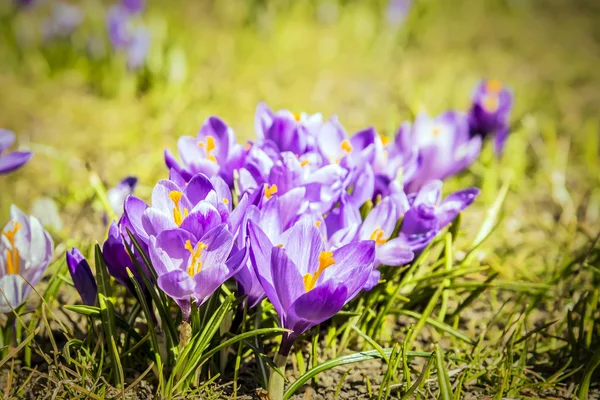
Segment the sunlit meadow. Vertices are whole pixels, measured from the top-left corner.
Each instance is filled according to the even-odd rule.
[[[600,7],[593,1],[438,1],[428,0],[196,1],[120,0],[108,1],[4,0],[0,5],[0,216],[0,397],[5,398],[251,399],[600,398],[600,161]]]

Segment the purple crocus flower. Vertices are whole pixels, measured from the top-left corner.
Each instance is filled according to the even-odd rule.
[[[471,136],[480,136],[484,138],[490,135],[494,136],[494,144],[495,150],[498,155],[502,154],[509,131],[509,120],[513,105],[513,96],[512,91],[497,80],[484,80],[477,85],[473,93],[472,100],[472,105],[468,115],[469,121],[469,128]]]
[[[122,0],[121,3],[122,7],[130,13],[135,14],[140,12],[144,9],[146,1],[144,0]]]
[[[409,199],[410,205],[410,209],[405,213],[400,234],[400,236],[410,247],[413,252],[420,253],[433,239],[442,229],[451,223],[458,214],[472,203],[480,192],[480,190],[476,188],[465,189],[454,193],[442,200],[441,191],[443,183],[439,179],[428,183],[421,188],[417,194],[411,195]]]
[[[143,280],[140,276],[132,257],[133,256],[138,265],[142,268],[143,273],[149,276],[147,269],[140,254],[138,254],[130,239],[127,230],[128,228],[134,234],[135,230],[125,214],[121,219],[118,224],[113,221],[109,229],[108,236],[103,245],[102,253],[109,273],[113,278],[122,285],[128,288],[131,293],[135,294],[136,292],[127,272],[128,268],[143,288],[144,288]],[[147,246],[145,242],[136,237],[136,239],[144,251],[147,252]]]
[[[108,200],[111,207],[114,211],[116,215],[120,217],[123,213],[125,200],[128,196],[132,194],[136,186],[138,181],[137,177],[133,176],[128,176],[123,179],[114,187],[110,189],[107,193]]]
[[[59,2],[54,5],[52,15],[43,25],[43,34],[45,39],[61,38],[65,38],[72,34],[75,29],[80,25],[84,17],[82,11],[77,6],[67,3]]]
[[[373,197],[380,195],[384,197],[395,194],[404,193],[404,187],[403,182],[410,182],[419,169],[420,162],[418,145],[411,140],[410,131],[411,127],[410,123],[404,123],[400,127],[393,141],[381,135],[375,143],[375,155],[373,163],[374,177],[374,190]]]
[[[208,230],[222,223],[226,223],[231,211],[231,194],[228,187],[220,178],[215,177],[210,181],[205,175],[199,174],[192,178],[184,188],[169,180],[162,180],[157,183],[152,194],[152,206],[148,206],[142,200],[130,195],[125,202],[125,215],[137,236],[147,244],[150,236],[156,236],[164,230],[178,228],[186,230],[200,238]]]
[[[274,112],[264,103],[259,103],[257,107],[255,119],[255,129],[259,140],[273,143],[280,151],[289,151],[297,155],[301,155],[315,148],[315,133],[322,123],[322,118],[321,114],[308,115],[306,114],[293,113],[287,110],[281,110]]]
[[[399,219],[406,213],[409,208],[409,202],[404,193],[386,197],[368,214],[358,232],[358,240],[371,240],[375,241],[376,245],[375,268],[382,264],[392,266],[399,266],[409,263],[414,258],[414,254],[404,237],[399,237],[390,239],[392,234]]]
[[[148,55],[151,41],[150,32],[144,27],[138,27],[132,34],[126,49],[127,61],[127,65],[130,70],[135,70],[143,66]]]
[[[113,6],[109,9],[106,22],[109,40],[114,48],[125,52],[129,69],[138,69],[143,65],[148,55],[150,44],[150,32],[143,26],[139,26],[135,27],[132,20],[133,14],[131,10],[127,8],[129,2],[133,6],[136,1],[124,2],[123,4]]]
[[[53,243],[51,237],[44,229],[38,219],[32,216],[28,217],[13,204],[10,209],[11,220],[5,226],[0,233],[0,312],[9,313],[24,302],[34,286],[38,284],[53,256]]]
[[[165,161],[168,168],[173,169],[186,181],[190,180],[192,176],[201,173],[209,177],[221,176],[229,186],[233,187],[233,171],[242,167],[246,152],[243,147],[236,142],[235,133],[222,119],[213,116],[208,118],[202,126],[196,137],[186,136],[181,137],[178,142],[178,148],[182,163],[180,164],[169,150],[165,150]]]
[[[279,237],[279,243],[273,244],[262,230],[253,221],[249,222],[249,233],[251,245],[250,255],[253,266],[269,299],[280,316],[282,326],[292,331],[284,336],[279,353],[286,357],[296,338],[311,327],[332,317],[348,302],[358,294],[369,277],[373,266],[375,251],[375,243],[371,241],[354,242],[333,251],[328,251],[319,230],[309,219],[303,219]]]
[[[14,152],[6,154],[1,154],[6,150],[15,142],[16,137],[14,133],[8,130],[0,129],[0,175],[10,172],[20,167],[28,161],[33,155],[31,152]]]
[[[425,114],[419,114],[410,129],[401,129],[398,134],[407,136],[397,140],[417,146],[419,151],[419,167],[411,178],[404,181],[407,193],[412,193],[419,190],[423,185],[432,180],[439,179],[444,179],[457,173],[468,167],[479,155],[481,148],[481,137],[477,136],[471,138],[469,134],[468,119],[465,114],[453,111],[448,111],[434,118],[429,117]]]
[[[386,11],[386,19],[388,24],[392,26],[398,26],[402,24],[406,19],[412,5],[413,1],[411,0],[389,0],[388,5]]]
[[[131,28],[130,15],[124,7],[118,5],[114,5],[109,8],[106,21],[109,39],[113,47],[117,49],[127,47],[131,40]]]
[[[201,304],[224,282],[236,273],[247,260],[247,249],[239,250],[234,245],[233,237],[225,225],[221,224],[205,232],[199,239],[191,233],[185,230],[177,228],[163,231],[156,237],[150,236],[150,256],[158,277],[157,285],[180,305],[184,314],[184,319],[189,318],[189,310],[190,298]]]
[[[91,306],[95,304],[97,293],[97,285],[88,262],[78,248],[72,248],[72,250],[66,252],[66,257],[67,265],[75,287],[81,297],[84,304]]]

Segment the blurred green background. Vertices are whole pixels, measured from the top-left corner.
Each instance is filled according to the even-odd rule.
[[[600,3],[596,1],[474,0],[413,0],[405,18],[390,24],[388,1],[328,0],[296,1],[204,1],[150,1],[139,18],[151,31],[152,41],[147,65],[140,71],[128,71],[119,56],[99,61],[88,58],[90,37],[105,37],[105,12],[112,2],[72,2],[83,10],[84,20],[71,36],[51,43],[40,39],[40,26],[51,11],[52,0],[32,7],[17,10],[10,1],[2,5],[2,40],[0,44],[0,126],[16,132],[19,146],[36,152],[30,163],[15,173],[1,177],[0,215],[7,217],[11,202],[28,211],[42,196],[54,200],[61,220],[60,236],[103,240],[102,214],[90,186],[88,165],[109,187],[129,173],[141,178],[136,194],[147,199],[155,181],[168,175],[162,159],[165,147],[175,150],[178,136],[194,134],[209,115],[217,114],[233,127],[241,142],[254,137],[254,109],[260,100],[276,109],[337,114],[350,133],[371,124],[384,134],[393,135],[399,123],[423,109],[435,114],[449,108],[467,109],[472,88],[480,78],[498,78],[514,89],[516,98],[511,139],[492,179],[482,180],[490,163],[472,166],[472,174],[453,180],[450,187],[468,184],[484,185],[484,194],[478,203],[482,215],[495,198],[502,182],[511,181],[508,208],[514,212],[505,233],[497,239],[506,254],[523,243],[520,234],[527,234],[532,253],[548,244],[549,236],[570,244],[570,234],[582,225],[592,232],[599,221],[598,111],[600,106]],[[520,253],[514,257],[517,263],[528,257]],[[557,219],[565,229],[553,227]]]

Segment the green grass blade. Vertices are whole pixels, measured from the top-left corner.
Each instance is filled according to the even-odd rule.
[[[307,373],[299,377],[296,381],[292,383],[284,393],[283,400],[287,400],[303,385],[315,376],[324,371],[343,365],[360,362],[377,358],[382,358],[378,350],[371,350],[369,351],[359,352],[348,355],[338,357],[320,364],[315,367],[310,369]],[[432,353],[426,352],[416,352],[412,351],[407,354],[410,357],[431,357]],[[384,354],[388,357],[392,353],[392,349],[383,349]]]
[[[449,377],[446,368],[445,363],[444,354],[441,348],[436,344],[435,346],[436,364],[440,394],[440,400],[453,400],[453,395]]]

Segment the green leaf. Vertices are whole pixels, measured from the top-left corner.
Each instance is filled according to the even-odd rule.
[[[429,317],[425,319],[426,323],[457,338],[471,345],[475,345],[475,341],[470,338],[461,332],[456,330],[447,324],[433,318]],[[393,312],[408,316],[417,320],[420,320],[424,316],[421,314],[413,311],[401,309],[395,309],[391,311]]]
[[[96,319],[101,319],[100,308],[95,306],[79,305],[64,305],[63,308],[70,311],[83,315]],[[122,317],[119,313],[115,312],[115,319],[116,325],[120,328],[124,330],[132,336],[138,341],[142,339],[141,335]]]
[[[453,395],[449,377],[446,369],[445,364],[444,354],[441,348],[436,343],[435,347],[436,363],[438,379],[440,391],[440,399],[445,400],[453,400]]]
[[[283,400],[287,400],[303,385],[315,376],[322,372],[339,366],[378,358],[382,358],[380,353],[376,350],[371,350],[369,351],[359,352],[348,355],[338,357],[334,359],[327,361],[312,368],[290,385],[283,395]],[[406,353],[408,357],[431,357],[432,353],[428,352],[417,352],[411,351]],[[392,353],[392,349],[382,349],[387,358]]]
[[[578,393],[578,398],[582,400],[587,400],[588,398],[589,387],[591,383],[592,377],[595,371],[600,365],[600,349],[598,349],[593,356],[587,365],[584,374],[582,381],[581,381]]]

